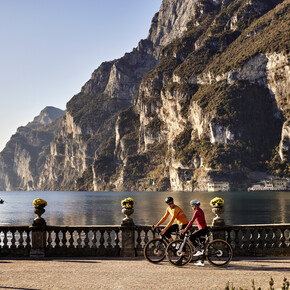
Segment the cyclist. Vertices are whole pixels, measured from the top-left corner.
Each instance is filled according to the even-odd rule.
[[[174,204],[174,199],[171,197],[167,197],[166,199],[165,197],[165,202],[168,206],[164,215],[161,219],[153,228],[153,230],[155,229],[167,219],[170,214],[171,218],[169,222],[166,226],[161,232],[161,234],[166,236],[169,240],[173,241],[171,234],[172,232],[176,232],[180,229],[184,229],[186,226],[188,222],[188,220],[182,209],[178,206]],[[177,224],[173,224],[175,220]]]
[[[183,235],[192,225],[195,220],[197,222],[198,230],[191,234],[190,236],[190,240],[196,249],[198,251],[193,255],[195,256],[199,256],[203,255],[203,253],[198,245],[196,241],[196,238],[207,234],[208,230],[207,224],[206,223],[205,216],[203,211],[200,207],[200,202],[197,200],[190,200],[190,205],[194,211],[193,217],[192,218],[186,227],[187,228],[180,230]],[[197,262],[199,263],[195,263],[195,265],[200,266],[204,266],[203,262]]]

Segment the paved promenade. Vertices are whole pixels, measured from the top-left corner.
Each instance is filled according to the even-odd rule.
[[[282,286],[284,276],[290,281],[290,257],[286,258],[252,258],[234,259],[226,268],[218,268],[211,266],[207,261],[204,267],[199,267],[195,266],[191,263],[183,267],[179,268],[173,266],[166,261],[155,265],[148,262],[142,258],[72,258],[58,259],[47,258],[35,260],[27,259],[0,259],[0,289],[23,289],[27,290],[44,289],[120,289],[128,290],[135,289],[224,289],[228,280],[237,289],[241,288],[252,289],[251,279],[255,279],[255,286],[264,289],[269,289],[269,281],[272,276],[275,283],[273,288],[278,289]]]

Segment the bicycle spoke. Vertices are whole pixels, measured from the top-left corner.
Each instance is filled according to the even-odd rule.
[[[162,239],[157,238],[152,240],[147,243],[144,249],[144,255],[146,259],[150,262],[155,263],[161,262],[165,257],[166,255],[166,251],[167,243]]]
[[[191,259],[192,252],[191,249],[190,245],[186,242],[184,244],[182,248],[183,240],[178,239],[180,240],[175,240],[170,243],[167,248],[166,253],[167,258],[169,262],[175,266],[182,266],[187,264]]]
[[[231,247],[226,241],[220,240],[214,240],[207,245],[206,252],[207,260],[212,264],[215,266],[224,266],[230,262],[231,261],[233,252]]]

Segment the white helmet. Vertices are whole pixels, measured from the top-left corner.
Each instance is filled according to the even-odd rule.
[[[200,206],[200,202],[197,200],[191,200],[190,202],[190,206],[193,207],[199,207]]]

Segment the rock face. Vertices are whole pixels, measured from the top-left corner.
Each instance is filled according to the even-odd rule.
[[[35,188],[41,190],[70,190],[75,188],[76,181],[92,163],[94,158],[105,145],[115,130],[114,125],[120,112],[132,105],[143,77],[158,64],[161,51],[164,46],[182,35],[186,28],[186,24],[191,18],[191,14],[195,1],[186,0],[182,2],[175,0],[171,1],[167,0],[162,3],[160,12],[155,14],[147,39],[141,40],[136,48],[119,59],[101,64],[93,73],[90,80],[83,87],[80,93],[75,96],[68,102],[66,114],[60,129],[52,141],[48,150],[43,156],[45,160],[40,174],[33,183]],[[5,190],[10,190],[16,187],[2,186]],[[18,184],[17,188],[28,188]]]
[[[64,111],[53,107],[46,107],[33,121],[22,127],[19,127],[6,146],[0,154],[0,190],[33,190],[37,188],[37,181],[43,165],[44,160],[43,155],[46,151],[50,143],[53,139],[56,131],[60,128],[61,121]]]
[[[208,181],[221,179],[241,188],[247,183],[254,172],[272,172],[288,175],[287,171],[289,144],[289,115],[288,111],[289,73],[289,49],[284,48],[287,41],[286,31],[290,21],[286,14],[290,7],[285,2],[278,6],[280,1],[255,1],[197,1],[192,8],[193,19],[187,25],[187,31],[183,36],[169,44],[163,49],[159,65],[144,77],[140,85],[136,102],[127,114],[120,115],[116,128],[116,145],[114,151],[116,170],[102,179],[95,190],[107,189],[103,184],[110,184],[109,189],[122,190],[206,190]],[[134,113],[135,122],[127,121],[127,115]],[[283,23],[279,32],[274,26]],[[97,164],[102,164],[102,159],[96,159]],[[175,17],[167,15],[168,22]],[[164,1],[162,8],[170,4]],[[95,180],[101,176],[95,173]],[[276,46],[278,38],[281,44]],[[275,149],[278,154],[271,154]]]
[[[195,1],[185,1],[181,2],[176,0],[172,1],[167,0],[162,3],[160,11],[153,18],[148,38],[140,41],[137,47],[131,52],[125,54],[122,58],[109,62],[104,63],[93,73],[91,78],[83,87],[80,93],[72,98],[67,105],[67,111],[63,126],[55,139],[51,144],[50,153],[46,158],[44,169],[41,174],[38,185],[38,189],[50,189],[54,190],[61,189],[67,190],[75,188],[75,182],[93,162],[95,156],[99,154],[115,131],[115,124],[119,113],[133,104],[140,84],[143,77],[158,64],[160,53],[164,46],[182,35],[186,28],[186,23],[190,20]],[[166,17],[171,14],[177,15],[169,21]],[[91,182],[88,189],[93,189]],[[170,36],[166,33],[170,30]]]
[[[17,161],[13,168],[0,167],[0,178],[3,182],[3,190],[21,189],[56,190],[177,190],[185,191],[206,190],[208,180],[225,180],[242,189],[256,172],[271,172],[288,176],[290,139],[289,118],[289,43],[288,39],[289,15],[289,1],[275,0],[264,1],[260,0],[163,0],[159,12],[154,15],[147,39],[141,40],[136,48],[119,59],[104,63],[92,73],[91,78],[67,104],[67,110],[52,138],[37,155],[42,157],[34,171],[28,170],[31,163],[30,156],[22,147],[15,147]],[[15,159],[13,155],[6,155],[6,164]]]

